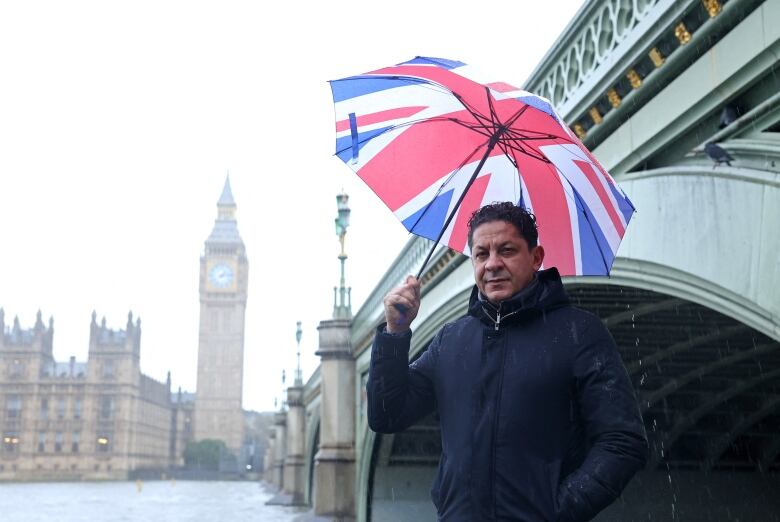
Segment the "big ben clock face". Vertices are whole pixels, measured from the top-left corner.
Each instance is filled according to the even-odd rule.
[[[219,263],[213,266],[209,272],[209,280],[212,286],[216,288],[223,289],[227,288],[232,284],[234,277],[233,271],[228,265]]]

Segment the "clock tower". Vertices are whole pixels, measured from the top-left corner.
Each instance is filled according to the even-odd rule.
[[[200,315],[197,383],[194,420],[194,440],[215,439],[222,440],[237,457],[243,441],[243,422],[242,401],[244,335],[248,277],[248,263],[243,242],[239,234],[235,215],[236,209],[228,177],[217,205],[218,213],[213,229],[205,243],[205,251],[200,260]]]

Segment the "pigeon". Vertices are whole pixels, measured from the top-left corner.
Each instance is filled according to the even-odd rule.
[[[714,161],[716,166],[722,163],[726,163],[730,167],[730,162],[735,160],[728,154],[727,151],[715,143],[706,143],[704,150],[707,156]]]

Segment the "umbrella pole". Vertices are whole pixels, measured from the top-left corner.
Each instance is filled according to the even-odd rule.
[[[468,191],[480,172],[493,149],[498,142],[502,132],[500,131],[491,137],[486,151],[476,168],[450,213],[439,234],[418,272],[415,278],[419,280],[427,264],[453,218]]]

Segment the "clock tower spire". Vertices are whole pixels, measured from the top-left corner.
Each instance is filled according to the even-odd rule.
[[[217,204],[218,208],[218,215],[219,219],[231,220],[235,221],[235,217],[236,205],[232,193],[229,176],[227,175],[221,196]]]
[[[248,263],[244,245],[238,230],[236,215],[237,206],[233,197],[230,181],[228,176],[217,204],[217,218],[204,246],[204,253],[200,261],[200,317],[197,389],[195,404],[194,430],[196,440],[213,439],[223,440],[231,451],[238,455],[243,439],[243,423],[242,400],[244,333],[248,278]]]

